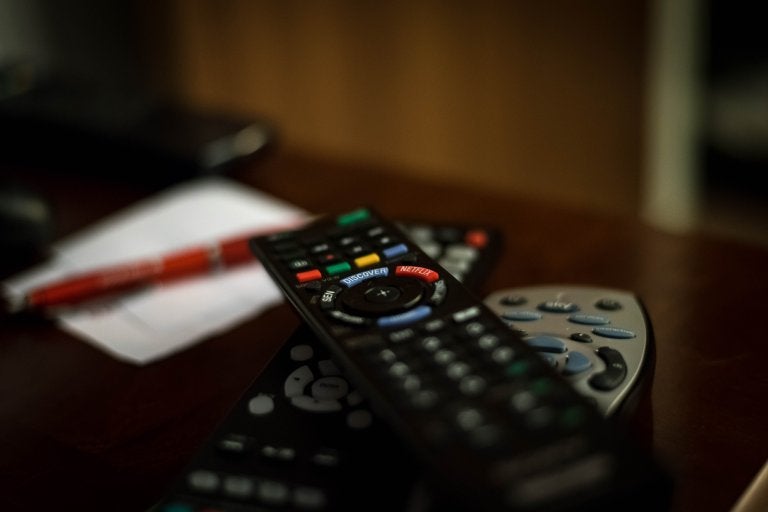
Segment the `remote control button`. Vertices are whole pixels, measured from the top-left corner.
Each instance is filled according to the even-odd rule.
[[[584,325],[605,325],[610,323],[610,320],[607,318],[599,315],[581,314],[573,314],[568,317],[568,322]]]
[[[522,310],[524,311],[513,311],[503,312],[501,315],[502,319],[509,321],[516,322],[528,322],[540,320],[542,317],[541,313],[533,311]]]
[[[380,317],[376,322],[379,327],[384,328],[388,328],[399,327],[413,323],[423,319],[431,315],[432,311],[432,308],[426,305],[421,305],[408,311],[390,316]]]
[[[354,274],[340,280],[341,283],[348,288],[350,288],[370,279],[385,277],[389,274],[389,270],[386,266],[364,271]]]
[[[254,482],[249,478],[242,476],[235,476],[233,475],[225,477],[222,487],[222,490],[225,495],[232,498],[241,499],[248,499],[253,495],[255,487]]]
[[[360,314],[367,316],[376,316],[404,311],[414,306],[420,302],[425,292],[425,286],[417,280],[406,278],[391,277],[371,280],[344,291],[341,296],[342,309],[351,313]]]
[[[207,470],[197,470],[187,475],[187,483],[191,489],[197,492],[206,493],[213,493],[219,488],[220,482],[219,476],[214,472]]]
[[[491,350],[495,348],[499,345],[499,338],[497,334],[488,333],[490,334],[485,334],[479,337],[477,341],[477,346],[482,349],[486,351]]]
[[[361,268],[367,267],[376,264],[380,262],[381,260],[378,254],[374,253],[371,253],[366,255],[355,258],[354,262],[356,267]]]
[[[315,260],[318,264],[327,266],[331,266],[332,264],[341,263],[342,258],[341,254],[335,251],[325,253],[321,254],[315,256]]]
[[[407,328],[401,330],[390,332],[387,337],[392,342],[396,344],[402,343],[412,339],[416,336],[416,332],[411,328]]]
[[[340,262],[332,265],[326,266],[325,270],[328,275],[332,276],[346,272],[351,270],[351,265],[347,262]]]
[[[337,225],[342,226],[347,226],[365,221],[371,219],[371,214],[369,210],[362,208],[337,216],[336,221]]]
[[[312,263],[309,259],[303,258],[297,258],[295,259],[291,259],[288,263],[288,268],[293,271],[302,271],[311,267],[312,267]]]
[[[340,455],[338,450],[330,448],[321,448],[311,456],[311,460],[314,465],[325,467],[337,467],[340,462]]]
[[[342,398],[347,395],[349,388],[347,381],[342,378],[333,376],[329,377],[323,377],[313,382],[311,389],[312,396],[318,400],[337,400]]]
[[[521,295],[509,295],[504,297],[500,300],[500,304],[507,306],[511,306],[515,307],[523,305],[527,303],[528,301],[526,297]]]
[[[347,247],[344,252],[348,257],[355,258],[367,254],[371,252],[371,247],[366,244],[356,244]]]
[[[248,452],[253,443],[252,439],[242,435],[236,434],[228,434],[216,441],[216,448],[223,454],[231,456],[242,456]]]
[[[422,339],[420,343],[421,347],[430,352],[434,353],[443,346],[443,342],[439,337],[435,336],[429,336]]]
[[[433,259],[437,260],[441,256],[442,252],[442,247],[439,243],[433,242],[421,242],[417,244],[427,255]]]
[[[321,242],[323,243],[318,243],[313,245],[309,248],[309,252],[314,255],[317,255],[322,253],[326,253],[331,250],[331,246],[325,242]]]
[[[560,339],[552,336],[542,335],[538,335],[525,340],[529,346],[533,347],[537,351],[553,353],[564,353],[567,349],[566,343]]]
[[[302,345],[297,345],[291,348],[290,353],[290,358],[292,361],[301,362],[308,360],[312,358],[314,354],[314,350],[311,345],[304,344],[300,344]]]
[[[324,492],[320,489],[316,487],[298,486],[293,490],[293,504],[297,509],[310,511],[319,510],[325,508],[327,502],[327,498]]]
[[[463,378],[462,378],[459,384],[459,388],[462,393],[467,396],[478,396],[486,389],[487,385],[485,379],[476,375],[469,375]]]
[[[370,320],[366,318],[359,316],[346,313],[342,311],[336,310],[332,310],[327,313],[333,318],[341,322],[353,325],[361,326],[369,324]]]
[[[439,319],[434,319],[427,322],[422,325],[423,332],[428,333],[436,333],[446,328],[446,324],[445,320],[437,318]]]
[[[467,407],[459,410],[455,416],[455,422],[460,429],[466,431],[470,431],[479,427],[484,423],[485,419],[482,413],[477,408],[471,407]]]
[[[271,413],[274,409],[274,401],[272,397],[266,394],[261,393],[250,399],[248,403],[248,409],[251,414],[257,416],[262,416]]]
[[[269,445],[264,445],[260,451],[261,455],[266,458],[278,461],[287,462],[295,460],[296,456],[296,450],[290,447]]]
[[[428,300],[428,302],[434,305],[438,305],[443,302],[447,294],[447,287],[445,281],[441,279],[438,280],[433,283],[433,290],[431,295]]]
[[[384,285],[380,285],[367,289],[364,293],[365,299],[369,302],[376,304],[388,304],[396,301],[400,298],[401,294],[400,290],[397,287]]]
[[[569,376],[578,374],[588,370],[592,367],[592,363],[588,357],[580,352],[572,351],[567,356],[565,365],[562,371],[563,374]]]
[[[473,247],[459,244],[457,245],[451,245],[445,248],[445,257],[449,260],[456,260],[466,262],[471,262],[477,259],[479,255],[479,251]]]
[[[401,243],[384,249],[382,251],[383,256],[387,259],[392,259],[407,253],[408,252],[408,248],[406,244]]]
[[[538,309],[545,312],[554,313],[569,313],[577,311],[579,308],[575,303],[557,300],[550,300],[539,304]]]
[[[314,375],[312,371],[308,366],[304,365],[296,369],[289,374],[284,384],[284,393],[286,397],[293,397],[302,395],[306,386],[307,385],[314,380]],[[267,395],[259,395],[263,397]]]
[[[622,309],[622,304],[618,300],[607,298],[602,298],[594,305],[599,309],[607,311],[616,311]]]
[[[586,333],[582,333],[578,332],[580,333],[575,333],[571,334],[569,338],[574,341],[576,341],[580,343],[592,343],[593,341],[592,337],[588,334]]]
[[[558,361],[557,357],[550,353],[546,353],[542,352],[538,354],[542,359],[548,366],[552,368],[556,368],[558,365]]]
[[[395,269],[395,274],[399,276],[416,278],[428,283],[431,283],[439,279],[439,274],[433,270],[424,267],[408,265],[403,266],[397,266]]]
[[[487,246],[489,242],[489,238],[488,234],[485,230],[479,229],[472,229],[465,234],[464,238],[464,242],[468,245],[477,249],[481,249]]]
[[[295,276],[296,280],[300,283],[304,283],[321,279],[323,277],[319,269],[315,269],[305,271],[296,273]]]
[[[367,231],[366,233],[367,237],[372,238],[380,237],[385,234],[385,230],[383,226],[375,226]]]
[[[289,497],[289,489],[286,484],[280,482],[269,480],[263,480],[258,483],[256,492],[258,499],[264,503],[274,505],[281,505],[285,503]]]
[[[322,309],[327,310],[333,309],[335,306],[335,301],[338,295],[342,290],[342,288],[335,285],[331,285],[324,291],[320,299],[320,305]]]
[[[623,357],[620,352],[609,347],[600,347],[596,352],[606,365],[606,369],[602,372],[593,374],[589,380],[589,384],[596,389],[603,391],[609,391],[614,389],[620,385],[626,377],[627,371],[627,366]]]
[[[595,334],[605,337],[615,339],[631,339],[636,337],[636,333],[631,330],[613,327],[596,327],[591,331]]]
[[[452,318],[455,323],[463,323],[471,320],[480,316],[481,312],[480,308],[476,306],[473,306],[453,313]]]
[[[319,400],[313,397],[306,395],[299,396],[291,397],[291,404],[298,408],[308,412],[314,412],[321,413],[334,412],[342,410],[342,406],[340,402],[336,400]]]

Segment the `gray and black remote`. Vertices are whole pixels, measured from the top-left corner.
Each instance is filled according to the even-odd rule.
[[[472,510],[582,510],[613,506],[648,507],[650,499],[664,499],[660,475],[654,463],[634,446],[532,348],[486,305],[405,236],[404,232],[369,209],[361,209],[337,216],[321,218],[303,229],[253,239],[251,245],[255,254],[369,403],[376,415],[384,420],[421,464],[436,492]],[[327,254],[338,256],[318,265],[316,256]]]
[[[180,473],[163,497],[151,510],[158,512],[246,511],[255,512],[294,510],[343,512],[363,509],[370,512],[432,511],[434,499],[419,485],[420,471],[409,453],[384,423],[375,418],[363,397],[357,392],[312,331],[303,324],[286,342]],[[502,245],[501,234],[493,226],[451,223],[434,224],[417,221],[398,222],[409,237],[470,288],[478,289],[494,266]],[[383,479],[377,476],[390,467],[398,468]],[[328,255],[315,255],[317,264],[327,261]]]
[[[605,416],[614,416],[629,402],[628,398],[637,387],[651,364],[649,360],[653,342],[653,332],[644,307],[636,295],[628,291],[601,287],[552,284],[498,290],[486,297],[485,302],[489,307],[522,336],[527,343],[580,393],[591,399]]]

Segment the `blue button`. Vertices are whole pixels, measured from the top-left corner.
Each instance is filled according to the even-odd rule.
[[[616,339],[630,339],[636,337],[636,333],[627,329],[624,329],[612,327],[596,327],[591,331],[595,334],[605,337]]]
[[[562,372],[565,375],[574,375],[585,371],[592,367],[592,363],[588,357],[580,352],[570,352],[568,356]]]
[[[430,315],[432,311],[431,307],[425,305],[421,305],[405,312],[394,315],[384,317],[380,317],[377,321],[378,326],[382,328],[397,327],[412,323],[422,319]]]
[[[562,340],[553,336],[539,335],[526,339],[526,341],[530,346],[538,351],[553,353],[564,353],[567,348],[566,343]]]
[[[534,321],[542,318],[542,314],[534,311],[512,311],[502,313],[501,317],[505,320],[514,321]]]
[[[382,253],[386,259],[390,259],[399,256],[408,252],[408,247],[404,244],[400,244],[383,249]]]
[[[573,314],[568,317],[569,322],[585,325],[605,325],[611,322],[608,319],[602,316],[597,315],[581,314]]]
[[[388,276],[389,270],[387,267],[381,267],[360,272],[349,276],[339,281],[349,288],[369,279]]]

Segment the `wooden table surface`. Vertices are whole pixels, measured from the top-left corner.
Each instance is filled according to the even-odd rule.
[[[642,298],[653,322],[656,342],[655,369],[642,406],[629,421],[676,480],[672,511],[728,511],[768,458],[768,373],[765,369],[768,350],[764,321],[768,314],[768,251],[764,248],[699,236],[678,236],[660,232],[629,218],[617,218],[523,198],[495,196],[383,172],[373,167],[341,165],[279,152],[236,174],[239,180],[316,213],[341,211],[370,204],[392,219],[494,224],[502,231],[506,244],[484,292],[506,287],[550,283],[592,284],[632,290]],[[61,331],[48,321],[28,318],[3,318],[0,337],[0,508],[4,510],[143,511],[157,499],[199,445],[300,322],[289,306],[284,304],[170,358],[142,367],[126,364]],[[56,208],[58,234],[63,237],[153,192],[153,187],[145,184],[51,172],[2,171],[44,192]]]

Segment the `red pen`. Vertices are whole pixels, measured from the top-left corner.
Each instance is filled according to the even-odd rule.
[[[256,261],[248,246],[249,239],[255,236],[281,231],[297,225],[295,223],[289,226],[276,227],[222,240],[216,243],[191,247],[174,252],[158,258],[105,267],[82,273],[29,291],[22,297],[14,299],[5,297],[7,313],[15,313],[25,310],[36,310],[74,304],[106,295],[128,290],[143,284],[173,280],[227,268],[248,262]]]

